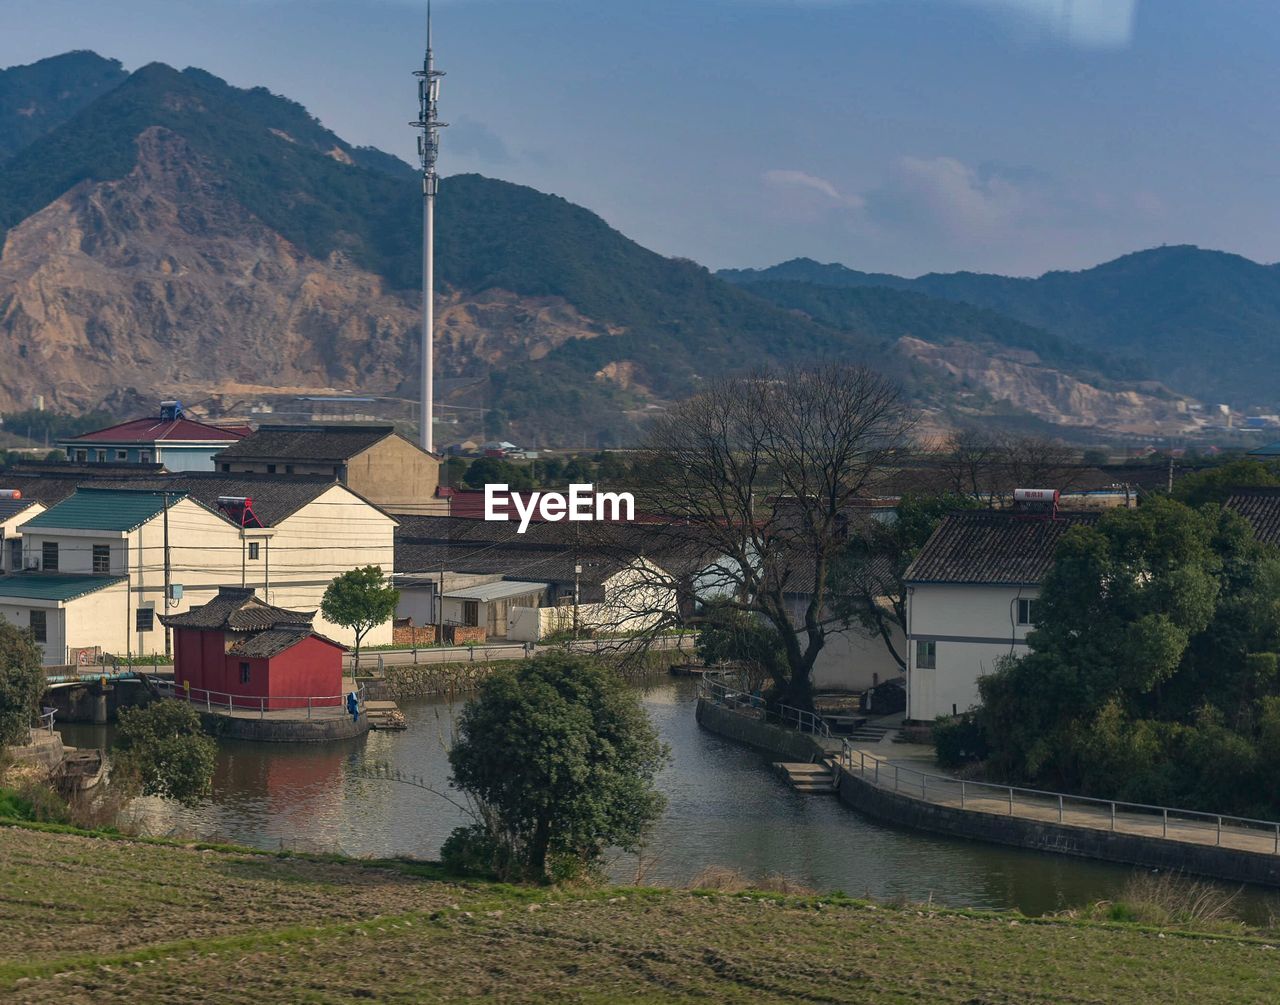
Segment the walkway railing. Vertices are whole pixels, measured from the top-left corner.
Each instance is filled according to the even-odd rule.
[[[285,696],[281,695],[249,696],[197,688],[185,688],[166,680],[154,680],[153,683],[159,693],[167,697],[187,701],[210,712],[242,713],[257,713],[259,718],[266,718],[267,714],[282,712],[295,713],[300,719],[304,710],[306,719],[337,718],[348,715],[345,695],[317,696]],[[358,709],[364,711],[364,687],[357,688]]]
[[[1149,837],[1155,837],[1280,855],[1280,823],[1199,811],[1111,800],[962,779],[925,772],[897,764],[860,749],[853,749],[846,740],[842,742],[841,763],[845,770],[880,788],[929,802],[977,812],[994,813]]]
[[[738,710],[745,707],[759,710],[762,716],[773,716],[784,725],[793,727],[800,731],[831,739],[830,727],[820,714],[783,703],[769,703],[759,696],[742,691],[740,687],[727,681],[723,675],[711,672],[702,675],[699,685],[699,695],[720,705]]]

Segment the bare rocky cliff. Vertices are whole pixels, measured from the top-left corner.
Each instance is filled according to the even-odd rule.
[[[198,396],[234,388],[352,389],[381,394],[415,394],[420,295],[395,290],[336,251],[322,261],[305,254],[239,205],[179,136],[156,126],[139,135],[137,165],[123,180],[79,185],[7,233],[0,265],[0,411],[28,407],[34,393],[44,394],[48,406],[71,411],[91,407],[119,388],[134,388],[149,400],[159,394]],[[482,374],[486,365],[539,357],[569,338],[592,337],[604,331],[555,298],[524,298],[492,289],[474,298],[446,292],[440,301],[438,355],[443,376]]]

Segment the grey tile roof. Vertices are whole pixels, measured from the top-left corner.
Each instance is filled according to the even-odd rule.
[[[1268,545],[1280,545],[1280,488],[1235,489],[1224,505],[1226,509],[1233,511],[1250,523],[1257,539]]]
[[[141,478],[101,483],[104,487],[146,489],[166,489],[183,492],[211,508],[218,509],[217,498],[224,496],[248,497],[253,499],[253,510],[264,526],[275,526],[339,483],[331,476],[232,474],[217,472],[185,472],[161,477]]]
[[[1091,525],[1099,519],[1099,513],[1060,513],[1054,518],[1005,512],[969,511],[950,514],[945,518],[907,570],[904,578],[907,583],[942,583],[988,585],[1038,585],[1051,565],[1055,549],[1066,532],[1076,526]]]
[[[14,499],[0,498],[0,522],[6,521],[37,504],[37,500],[26,498]]]
[[[198,608],[176,615],[162,615],[160,620],[168,627],[252,632],[271,629],[283,624],[309,628],[315,615],[314,611],[308,612],[288,610],[270,605],[257,598],[251,589],[223,587],[212,600]]]
[[[327,425],[323,426],[273,425],[261,425],[257,431],[217,454],[218,463],[237,460],[288,460],[341,463],[396,432],[394,426],[386,424],[370,425]]]
[[[333,644],[345,650],[346,647],[312,631],[308,625],[282,626],[259,632],[238,642],[228,650],[228,655],[249,658],[269,658],[282,652],[303,640],[313,636]]]

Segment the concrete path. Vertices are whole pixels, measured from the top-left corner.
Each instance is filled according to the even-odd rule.
[[[843,763],[843,769],[878,787],[932,803],[973,812],[1004,815],[1198,845],[1206,845],[1267,854],[1280,854],[1280,823],[1256,822],[1172,809],[1144,808],[1027,790],[961,780],[920,770],[918,757],[886,757],[879,746],[854,751]]]

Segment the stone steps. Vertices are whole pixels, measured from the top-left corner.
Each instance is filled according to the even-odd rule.
[[[795,791],[806,794],[833,794],[835,773],[831,763],[827,762],[819,763],[776,762],[773,766]]]

